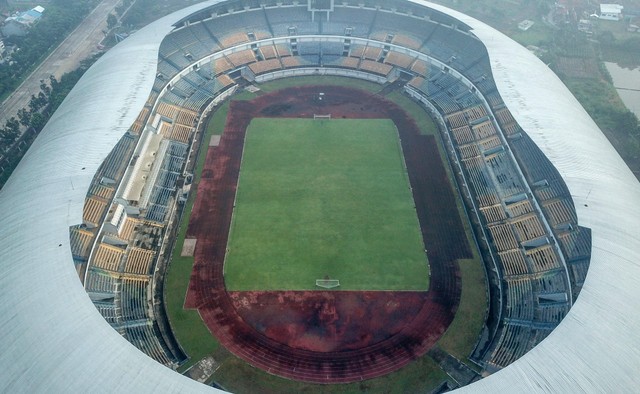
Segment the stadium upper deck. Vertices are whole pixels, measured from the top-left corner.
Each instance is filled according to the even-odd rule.
[[[0,205],[4,211],[8,205],[20,206],[25,200],[14,200],[14,196],[22,196],[34,188],[36,200],[40,193],[61,197],[41,204],[51,208],[50,222],[68,223],[66,227],[82,223],[77,210],[80,196],[89,189],[89,180],[106,154],[105,148],[97,145],[97,141],[78,134],[87,130],[84,117],[99,116],[104,121],[102,133],[103,142],[112,146],[130,125],[137,124],[143,129],[144,125],[135,112],[143,108],[145,100],[153,111],[163,111],[155,102],[154,94],[148,101],[145,96],[151,89],[152,84],[162,103],[197,112],[208,100],[206,92],[216,93],[216,82],[228,72],[247,64],[251,72],[248,78],[257,78],[277,70],[323,65],[332,62],[338,68],[374,74],[387,80],[395,79],[394,70],[403,69],[411,71],[411,85],[421,98],[428,98],[449,128],[454,152],[462,163],[474,197],[482,214],[480,219],[491,234],[499,260],[508,261],[505,279],[508,292],[507,300],[520,300],[520,294],[528,294],[532,302],[506,305],[506,319],[495,349],[485,349],[493,358],[489,361],[499,367],[506,365],[547,334],[565,313],[574,299],[568,279],[579,284],[584,276],[585,252],[577,250],[585,243],[585,230],[579,229],[571,205],[558,197],[571,191],[581,223],[592,228],[594,252],[591,265],[599,264],[601,271],[605,261],[619,261],[618,266],[607,266],[608,270],[622,269],[627,261],[633,261],[633,253],[638,253],[638,240],[629,235],[629,229],[637,228],[638,221],[625,221],[638,217],[638,208],[631,203],[638,200],[638,184],[602,135],[573,99],[552,75],[544,79],[541,86],[556,92],[559,101],[549,100],[573,116],[566,117],[555,108],[540,101],[532,102],[522,97],[541,97],[536,91],[541,87],[528,85],[522,70],[540,68],[540,75],[549,75],[549,71],[543,68],[536,59],[499,34],[469,18],[453,13],[464,22],[457,30],[450,27],[454,20],[444,14],[421,10],[431,15],[431,20],[445,25],[430,23],[417,24],[410,18],[378,10],[358,10],[363,20],[362,25],[348,26],[350,8],[344,8],[345,15],[324,25],[321,18],[317,21],[310,20],[308,14],[295,7],[279,7],[272,10],[255,10],[261,16],[244,31],[235,32],[231,21],[226,30],[221,22],[221,30],[203,35],[206,22],[196,22],[178,29],[160,47],[159,73],[155,81],[140,70],[153,68],[152,53],[158,54],[158,43],[149,38],[160,30],[164,31],[163,36],[169,31],[170,19],[154,24],[109,53],[89,72],[67,101],[79,100],[83,113],[58,111],[28,157],[41,153],[38,160],[60,170],[59,176],[44,179],[38,169],[40,164],[26,159],[0,195]],[[96,331],[108,337],[109,346],[118,352],[132,352],[113,332],[107,334],[100,322],[95,320],[95,311],[87,310],[88,301],[79,297],[71,284],[67,295],[78,307],[75,314],[70,314],[68,301],[61,298],[54,298],[42,303],[38,313],[30,313],[11,320],[6,335],[14,335],[17,340],[11,343],[13,357],[33,363],[33,356],[20,347],[28,343],[39,343],[46,340],[48,356],[37,360],[45,371],[57,371],[47,360],[53,360],[65,341],[62,329],[72,330],[84,340],[97,340]],[[2,233],[3,261],[9,261],[7,252],[14,255],[11,260],[21,262],[20,269],[31,267],[41,291],[24,294],[25,289],[15,287],[16,283],[22,283],[15,275],[17,270],[9,268],[3,280],[4,289],[15,290],[9,298],[3,294],[3,305],[12,317],[28,303],[35,302],[46,294],[48,298],[59,291],[57,284],[49,282],[64,273],[67,282],[70,277],[67,268],[60,266],[53,273],[48,266],[29,266],[30,262],[41,261],[48,252],[60,264],[70,261],[68,240],[52,233],[52,227],[35,225],[42,218],[32,217],[26,206],[22,211],[24,216],[15,215],[6,222],[28,218],[33,227],[28,233]],[[582,356],[583,348],[567,350],[571,343],[580,343],[574,332],[584,332],[585,338],[591,338],[594,332],[585,332],[581,322],[587,319],[593,320],[581,297],[569,316],[544,343],[522,359],[493,378],[481,382],[482,387],[497,379],[496,385],[513,388],[514,381],[500,381],[498,376],[515,375],[526,369],[535,383],[537,376],[545,381],[556,381],[556,386],[536,386],[544,389],[565,388],[566,374],[572,372],[567,363],[552,369],[551,356],[560,354],[571,362]],[[101,114],[82,100],[85,88],[96,83],[111,82],[107,74],[119,66],[118,77],[128,82],[122,85],[114,84],[113,97],[123,96],[123,106],[113,103]],[[110,351],[95,355],[92,348],[79,351],[76,360],[83,358],[98,359],[104,379],[104,387],[116,389],[123,382],[114,376],[129,364]],[[225,51],[215,62],[227,63],[221,68],[214,68],[213,78],[185,74],[183,78],[171,79],[182,69],[217,48]],[[189,384],[178,377],[167,375],[142,361],[138,369],[127,371],[133,382],[142,388],[147,377],[155,383],[161,381],[171,384]],[[57,325],[34,336],[19,330],[32,322],[37,322],[53,313],[60,316],[61,322],[70,322],[83,315],[81,327]],[[110,194],[94,183],[93,197],[85,213],[84,222],[98,225],[101,220],[99,210],[106,207]],[[309,34],[320,35],[325,29],[332,34],[353,37],[341,53],[337,43],[346,44],[344,37],[326,45],[309,40],[293,41],[288,37],[281,43],[276,40],[269,42],[269,37],[287,37]],[[577,135],[597,141],[596,146],[584,145],[590,154],[598,153],[607,165],[606,172],[590,166],[586,156],[570,147]],[[116,266],[112,249],[105,244],[96,265],[98,269],[114,271]],[[632,316],[625,316],[618,326],[613,319],[595,326],[606,329],[623,330],[634,328]],[[62,141],[50,138],[57,126],[62,123],[75,125],[73,129],[65,128],[70,139],[59,145]],[[118,56],[125,56],[134,53],[140,63],[136,65],[137,75],[118,62]],[[58,147],[69,146],[84,147],[84,152],[72,151],[70,160],[64,161],[56,154]],[[81,379],[73,382],[56,381],[61,389],[88,387],[89,382]],[[519,172],[519,166],[508,158],[509,146],[519,162],[536,161],[541,165],[533,166],[522,165],[523,173]],[[589,298],[587,305],[600,305],[599,297],[612,296],[609,292],[600,294],[596,286]],[[599,380],[581,382],[588,388],[606,388],[609,381],[603,377]],[[538,305],[550,302],[557,310],[545,315],[539,309],[531,308],[532,303]],[[483,39],[489,54],[488,58],[477,40],[465,33],[469,26],[473,26],[473,33]],[[547,168],[544,156],[538,153],[529,137],[538,145],[560,172]],[[171,130],[167,129],[169,139],[180,140],[181,133],[172,134],[176,125],[190,126],[176,121]],[[25,383],[16,370],[8,389]],[[621,198],[631,199],[615,201],[627,210],[623,216],[608,202]],[[459,71],[468,78],[456,78],[447,75],[446,68]],[[152,192],[163,188],[161,180],[159,187],[150,190],[147,199],[162,203],[162,192],[155,196],[161,200],[151,199]],[[52,382],[49,373],[46,379],[30,379],[31,384],[43,384]],[[601,367],[611,374],[611,365],[623,369],[631,366],[612,363]],[[625,312],[618,302],[608,306],[611,312]],[[574,273],[557,280],[552,278],[558,275],[562,276],[563,266],[565,271],[572,267]],[[136,271],[137,264],[127,265],[123,260],[119,260],[125,270]],[[2,360],[4,370],[11,371],[13,367],[4,356]],[[579,322],[571,317],[578,306],[582,312]],[[144,260],[137,249],[132,249],[137,255],[135,261],[144,266]],[[515,52],[518,56],[512,59],[520,69],[514,70],[505,53],[511,58]],[[618,382],[630,384],[633,374],[623,376]],[[26,238],[41,246],[36,250],[26,245]],[[134,308],[131,312],[133,318],[144,317],[143,313]],[[509,344],[508,349],[516,349],[506,353],[500,350],[501,343]],[[406,31],[395,28],[400,21],[406,21]],[[502,103],[493,84],[494,79],[506,104]],[[531,206],[540,201],[542,211],[534,212]],[[612,225],[599,219],[610,217],[618,220]],[[161,216],[156,209],[150,209],[151,219]],[[554,246],[557,242],[564,251],[564,260]],[[125,140],[115,152],[127,151]],[[521,338],[531,336],[530,340],[512,342],[514,337]],[[531,360],[532,356],[548,361],[542,364]],[[591,371],[577,369],[575,373],[592,375]],[[538,287],[543,289],[551,285],[554,291],[531,290]],[[593,282],[591,273],[585,283],[585,289],[589,289],[589,281]],[[590,361],[601,365],[593,352]],[[616,196],[606,196],[613,186]],[[558,329],[568,333],[558,339]],[[487,119],[487,112],[491,112],[496,120]],[[574,333],[563,327],[573,324]],[[566,130],[562,135],[548,130]],[[600,346],[610,346],[621,344],[607,342]],[[204,49],[198,47],[205,41],[209,46]],[[626,293],[627,298],[635,300],[633,293]],[[251,42],[260,41],[260,45],[253,48]],[[76,229],[80,241],[82,233],[83,229]],[[477,88],[482,94],[474,94],[472,87]],[[567,184],[568,189],[563,188],[561,176]],[[294,27],[288,21],[292,18],[297,22]],[[526,86],[527,90],[515,89],[520,85]],[[476,59],[465,54],[480,54]],[[10,337],[3,336],[3,342],[11,341]],[[419,15],[420,8],[415,8],[414,16]],[[151,203],[162,210],[163,204]],[[618,178],[611,178],[605,174],[616,174]],[[540,278],[552,282],[551,284],[540,282]],[[611,279],[610,272],[600,273]],[[532,200],[532,192],[536,194],[538,200]],[[481,102],[484,97],[488,104],[483,106]],[[522,335],[523,327],[530,333]],[[238,15],[228,15],[230,21]],[[495,78],[490,78],[489,66]],[[17,183],[16,179],[21,176],[22,183]],[[606,353],[598,356],[606,360]],[[540,348],[548,349],[541,355]],[[114,113],[113,118],[108,117],[107,113]],[[634,336],[625,336],[630,342]],[[572,140],[563,139],[571,134]],[[176,50],[170,49],[172,41]],[[110,312],[105,312],[105,317],[111,316]],[[104,357],[108,352],[113,358]],[[185,11],[178,15],[190,15]],[[63,218],[60,212],[68,212]],[[544,305],[545,313],[550,305]],[[600,256],[601,260],[596,261],[595,256]],[[595,173],[603,176],[594,178]],[[197,63],[202,66],[211,63]],[[160,171],[153,178],[158,179]],[[621,238],[626,244],[619,244]],[[205,94],[204,98],[195,94]],[[499,204],[503,209],[495,209]],[[569,162],[568,157],[576,159]],[[524,384],[520,378],[517,383]],[[82,368],[91,369],[83,364]],[[593,294],[600,295],[594,299]],[[582,127],[579,131],[576,124]]]

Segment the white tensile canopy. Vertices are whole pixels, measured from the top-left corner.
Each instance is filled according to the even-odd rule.
[[[189,7],[147,26],[108,52],[88,71],[59,108],[0,193],[0,391],[5,392],[179,392],[194,392],[215,390],[185,378],[149,358],[124,339],[106,323],[84,292],[72,263],[69,240],[69,226],[81,223],[84,199],[93,176],[108,153],[135,120],[144,105],[155,79],[160,41],[171,31],[173,22],[219,1],[212,0]],[[495,30],[463,14],[427,2],[411,0],[454,16],[470,26],[487,47],[497,87],[514,117],[558,169],[573,196],[580,225],[591,228],[593,246],[591,266],[580,297],[562,323],[541,344],[504,370],[462,389],[475,392],[631,392],[640,387],[640,315],[635,311],[640,299],[640,185],[613,147],[559,79],[531,53]]]

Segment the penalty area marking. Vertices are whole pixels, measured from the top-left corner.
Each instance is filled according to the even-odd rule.
[[[195,238],[191,238],[189,239],[185,239],[183,245],[183,247],[181,253],[181,257],[193,257],[197,241],[197,239]]]

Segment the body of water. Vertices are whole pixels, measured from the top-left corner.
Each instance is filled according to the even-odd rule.
[[[613,80],[613,83],[620,97],[626,106],[635,114],[640,118],[640,67],[634,69],[622,68],[615,63],[605,62],[606,67]]]

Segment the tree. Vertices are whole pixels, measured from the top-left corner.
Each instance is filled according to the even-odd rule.
[[[1,130],[0,128],[0,140],[1,146],[0,144],[1,149],[3,152],[8,150],[15,140],[15,138],[9,134],[9,132],[6,128],[2,128]]]
[[[109,14],[107,18],[107,27],[110,29],[114,28],[117,24],[118,22],[117,17],[113,14]]]
[[[54,75],[50,75],[49,79],[51,88],[53,90],[55,90],[58,85],[59,82],[58,81],[55,77]]]
[[[19,127],[19,122],[15,117],[11,117],[6,123],[6,127],[12,130],[16,130],[19,132],[20,125]]]
[[[63,39],[90,11],[97,4],[98,0],[56,0],[51,2],[41,20],[31,28],[26,36],[22,37],[14,36],[4,42],[15,44],[20,48],[12,54],[12,62],[6,62],[0,65],[0,95],[15,89],[31,66],[39,63],[49,50]]]
[[[31,125],[35,130],[39,132],[44,127],[47,122],[47,118],[43,115],[39,113],[34,113],[32,116],[31,121]]]
[[[11,117],[6,123],[2,131],[1,137],[3,141],[5,141],[9,143],[13,143],[20,135],[20,128],[19,121],[15,117]]]
[[[615,37],[611,31],[604,31],[598,35],[598,41],[603,45],[605,45],[610,46],[615,45],[616,41]]]
[[[35,112],[39,111],[40,107],[38,106],[39,104],[38,98],[34,95],[32,94],[30,99],[29,106],[31,112]]]
[[[17,114],[19,119],[20,124],[21,124],[25,127],[29,125],[31,118],[31,112],[28,111],[24,108],[23,108],[19,110]]]
[[[47,97],[43,94],[45,93],[39,92],[38,96],[32,95],[29,103],[29,107],[32,113],[35,113],[40,111],[47,103]]]
[[[48,86],[44,80],[41,80],[40,87],[41,91],[43,92],[46,97],[49,97],[51,93],[51,88],[49,85]]]

